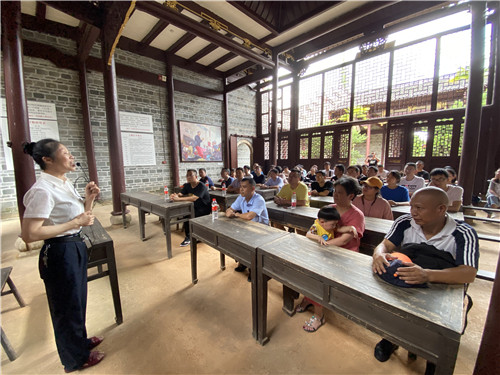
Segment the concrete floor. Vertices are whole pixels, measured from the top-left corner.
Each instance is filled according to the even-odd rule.
[[[108,278],[91,281],[88,286],[87,328],[90,335],[105,335],[105,340],[99,348],[106,352],[106,358],[97,366],[85,370],[86,374],[396,374],[424,374],[425,361],[420,358],[409,362],[406,349],[399,349],[388,362],[380,363],[373,357],[373,346],[380,340],[378,336],[333,312],[327,311],[327,324],[315,333],[305,333],[301,327],[311,313],[298,314],[290,318],[282,312],[281,285],[270,280],[268,322],[271,339],[265,346],[260,346],[251,336],[251,295],[247,276],[233,271],[233,262],[228,258],[226,271],[219,270],[219,253],[205,244],[200,244],[198,259],[198,285],[191,284],[189,247],[178,247],[184,236],[182,231],[172,233],[173,258],[167,261],[164,237],[157,216],[147,216],[146,241],[140,242],[136,208],[131,208],[132,224],[128,229],[108,224],[111,206],[97,204],[95,213],[114,240],[124,323],[116,326]],[[28,306],[20,308],[12,295],[1,297],[2,328],[20,356],[11,363],[2,349],[1,369],[4,374],[64,374],[56,349],[43,283],[39,277],[37,268],[38,250],[20,254],[13,246],[20,231],[18,218],[3,220],[1,224],[2,267],[13,266],[12,278]],[[492,282],[477,280],[469,289],[475,304],[469,315],[469,325],[462,339],[455,374],[472,374],[480,342],[492,288]],[[498,244],[481,243],[481,268],[494,272],[500,248]],[[482,231],[499,234],[499,226],[479,224]]]

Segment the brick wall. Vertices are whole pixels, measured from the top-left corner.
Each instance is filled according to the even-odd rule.
[[[168,124],[167,96],[165,87],[155,86],[131,80],[118,78],[117,85],[119,110],[129,112],[151,115],[153,120],[156,166],[136,166],[124,167],[126,187],[127,191],[136,191],[159,190],[166,184],[172,187],[174,172],[171,163],[171,136]],[[86,156],[83,133],[83,121],[81,111],[78,72],[57,68],[50,61],[24,56],[24,64],[26,96],[28,100],[55,103],[61,142],[67,145],[77,160],[86,166]],[[103,81],[102,73],[92,71],[88,74],[89,106],[99,180],[103,199],[111,199],[111,185]],[[223,102],[175,91],[174,95],[176,119],[204,123],[223,127]],[[255,93],[245,87],[229,94],[229,134],[256,135],[255,122]],[[1,139],[0,148],[0,178],[2,195],[0,199],[2,213],[17,211],[13,171],[7,171],[3,151],[5,140]],[[165,74],[165,63],[117,49],[115,55],[115,62],[135,67],[157,74]],[[70,40],[58,38],[23,29],[23,38],[50,45],[69,55],[76,55],[76,44]],[[216,90],[222,90],[222,81],[176,67],[172,70],[175,79]],[[180,163],[179,169],[180,181],[183,183],[186,169],[205,167],[210,177],[218,178],[223,162],[204,162],[202,163]],[[100,47],[97,42],[91,50],[91,56],[100,57]],[[78,171],[67,175],[74,181],[82,174]],[[81,191],[85,188],[81,177],[76,187]],[[3,82],[0,96],[5,97]]]

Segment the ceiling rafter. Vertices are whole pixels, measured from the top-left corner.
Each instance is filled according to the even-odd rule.
[[[36,16],[37,22],[43,23],[45,21],[46,17],[46,6],[44,3],[38,2],[36,4]]]
[[[101,9],[96,5],[92,2],[74,1],[42,1],[42,3],[52,7],[77,19],[93,25],[101,29],[103,25],[103,13]]]
[[[250,10],[247,6],[243,5],[243,2],[237,1],[228,1],[229,5],[230,4],[237,9],[256,22],[270,32],[273,37],[279,36],[279,32],[260,17],[259,17]]]
[[[43,23],[38,22],[36,17],[26,14],[21,14],[21,21],[22,27],[27,29],[44,33],[55,36],[69,39],[76,40],[78,31],[78,28],[62,24],[52,21],[46,19]]]
[[[218,48],[218,46],[214,44],[209,44],[209,45],[205,47],[189,58],[189,60],[195,62],[205,56],[212,52],[216,49]]]
[[[172,53],[176,53],[177,52],[189,43],[196,38],[196,35],[188,33],[184,35],[171,46],[169,47],[167,51]]]
[[[95,42],[100,36],[100,29],[94,26],[81,22],[81,25],[79,29],[79,34],[77,42],[77,57],[79,61],[85,61],[89,55],[91,49]]]
[[[149,45],[169,24],[168,22],[162,21],[160,19],[150,31],[140,42]]]
[[[225,72],[224,76],[227,78],[233,76],[233,75],[241,72],[250,68],[255,65],[255,63],[250,61],[247,61]]]
[[[237,55],[231,52],[229,52],[217,59],[208,65],[208,67],[216,69],[215,68],[229,61],[237,56]]]
[[[205,39],[219,46],[235,53],[243,57],[256,62],[266,67],[272,68],[274,64],[272,60],[255,52],[250,50],[207,26],[195,21],[188,17],[183,15],[176,11],[155,2],[138,2],[136,5],[140,10],[157,17],[187,31]]]
[[[261,80],[267,78],[273,74],[273,69],[261,69],[263,70],[258,70],[254,73],[246,76],[225,86],[225,93],[235,90],[244,86]]]

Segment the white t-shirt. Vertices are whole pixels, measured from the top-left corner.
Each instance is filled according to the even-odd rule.
[[[422,177],[414,176],[412,180],[407,180],[406,177],[402,177],[400,181],[400,185],[403,186],[407,187],[408,190],[410,194],[411,194],[425,186],[425,181]]]
[[[462,202],[463,194],[463,188],[459,186],[453,185],[447,185],[448,190],[446,192],[448,196],[450,206],[454,203],[452,202],[458,201]]]
[[[382,172],[378,171],[377,173],[377,177],[378,177],[384,180],[386,179],[389,172],[388,170],[383,169],[383,171]]]
[[[42,171],[40,177],[25,195],[23,199],[24,206],[26,207],[24,218],[30,218],[45,219],[43,226],[62,224],[68,222],[84,212],[84,200],[76,190],[69,180],[64,181]],[[81,229],[71,229],[57,236],[61,236],[78,233]]]

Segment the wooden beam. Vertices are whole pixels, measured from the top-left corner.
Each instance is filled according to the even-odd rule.
[[[234,53],[230,52],[228,53],[216,60],[207,66],[214,69],[219,66],[236,57],[236,56]]]
[[[38,22],[36,17],[26,14],[21,14],[21,19],[22,27],[26,29],[36,31],[54,36],[61,37],[69,39],[76,40],[78,33],[78,28],[65,25],[52,21],[46,20],[42,23]]]
[[[218,46],[214,44],[209,44],[209,45],[205,47],[201,50],[189,58],[189,64],[191,64],[193,62],[195,62],[213,51],[218,48]]]
[[[24,39],[23,40],[23,55],[30,56],[40,58],[50,61],[57,67],[65,69],[78,70],[78,66],[76,57],[64,54],[59,50],[49,45],[39,43]]]
[[[188,33],[184,35],[171,46],[167,49],[167,52],[174,54],[177,52],[186,45],[196,38],[196,35]]]
[[[141,43],[148,45],[169,25],[169,23],[164,21],[158,21],[156,24],[150,31],[141,41]]]
[[[230,30],[236,34],[241,38],[245,38],[263,49],[267,49],[271,50],[271,46],[269,46],[237,26],[231,23],[209,10],[201,6],[193,1],[187,0],[189,1],[180,1],[180,3],[184,5],[188,8],[200,14],[203,13],[223,24],[227,26],[229,30]]]
[[[38,23],[42,23],[45,21],[46,17],[46,5],[40,2],[37,2],[36,5],[36,19]]]
[[[80,29],[80,34],[78,38],[77,45],[78,45],[77,50],[77,57],[80,62],[82,62],[86,60],[90,53],[90,51],[95,42],[99,37],[100,33],[100,29],[99,29],[94,26],[84,23]]]
[[[94,4],[98,2],[82,1],[41,1],[45,4],[71,16],[75,18],[97,27],[100,28],[103,26],[103,13],[99,6]]]
[[[263,69],[265,70],[260,70],[253,74],[248,75],[226,86],[226,92],[229,92],[237,89],[245,85],[259,81],[272,75],[273,71],[270,69]]]
[[[114,53],[114,49],[116,46],[120,37],[124,23],[130,15],[130,12],[134,10],[134,3],[130,1],[124,1],[122,2],[118,1],[116,2],[106,2],[102,3],[103,8],[105,13],[101,39],[103,53],[107,54],[107,64],[111,65],[111,60]]]
[[[247,61],[225,72],[225,78],[229,77],[235,74],[245,70],[255,65],[255,63],[250,61]]]
[[[257,16],[252,12],[245,6],[239,3],[241,2],[237,1],[227,1],[228,3],[237,9],[256,22],[262,26],[266,29],[271,32],[271,36],[272,34],[274,38],[275,37],[279,35],[279,32],[261,18]]]
[[[288,41],[283,43],[275,48],[276,52],[279,53],[285,52],[297,47],[330,32],[379,10],[387,7],[396,2],[380,1],[374,1],[366,4],[317,27],[314,29]]]
[[[137,5],[138,9],[161,19],[211,42],[219,46],[264,66],[272,68],[273,64],[272,60],[250,50],[216,31],[214,31],[209,27],[193,20],[188,17],[183,15],[160,4],[155,2],[138,2]]]

